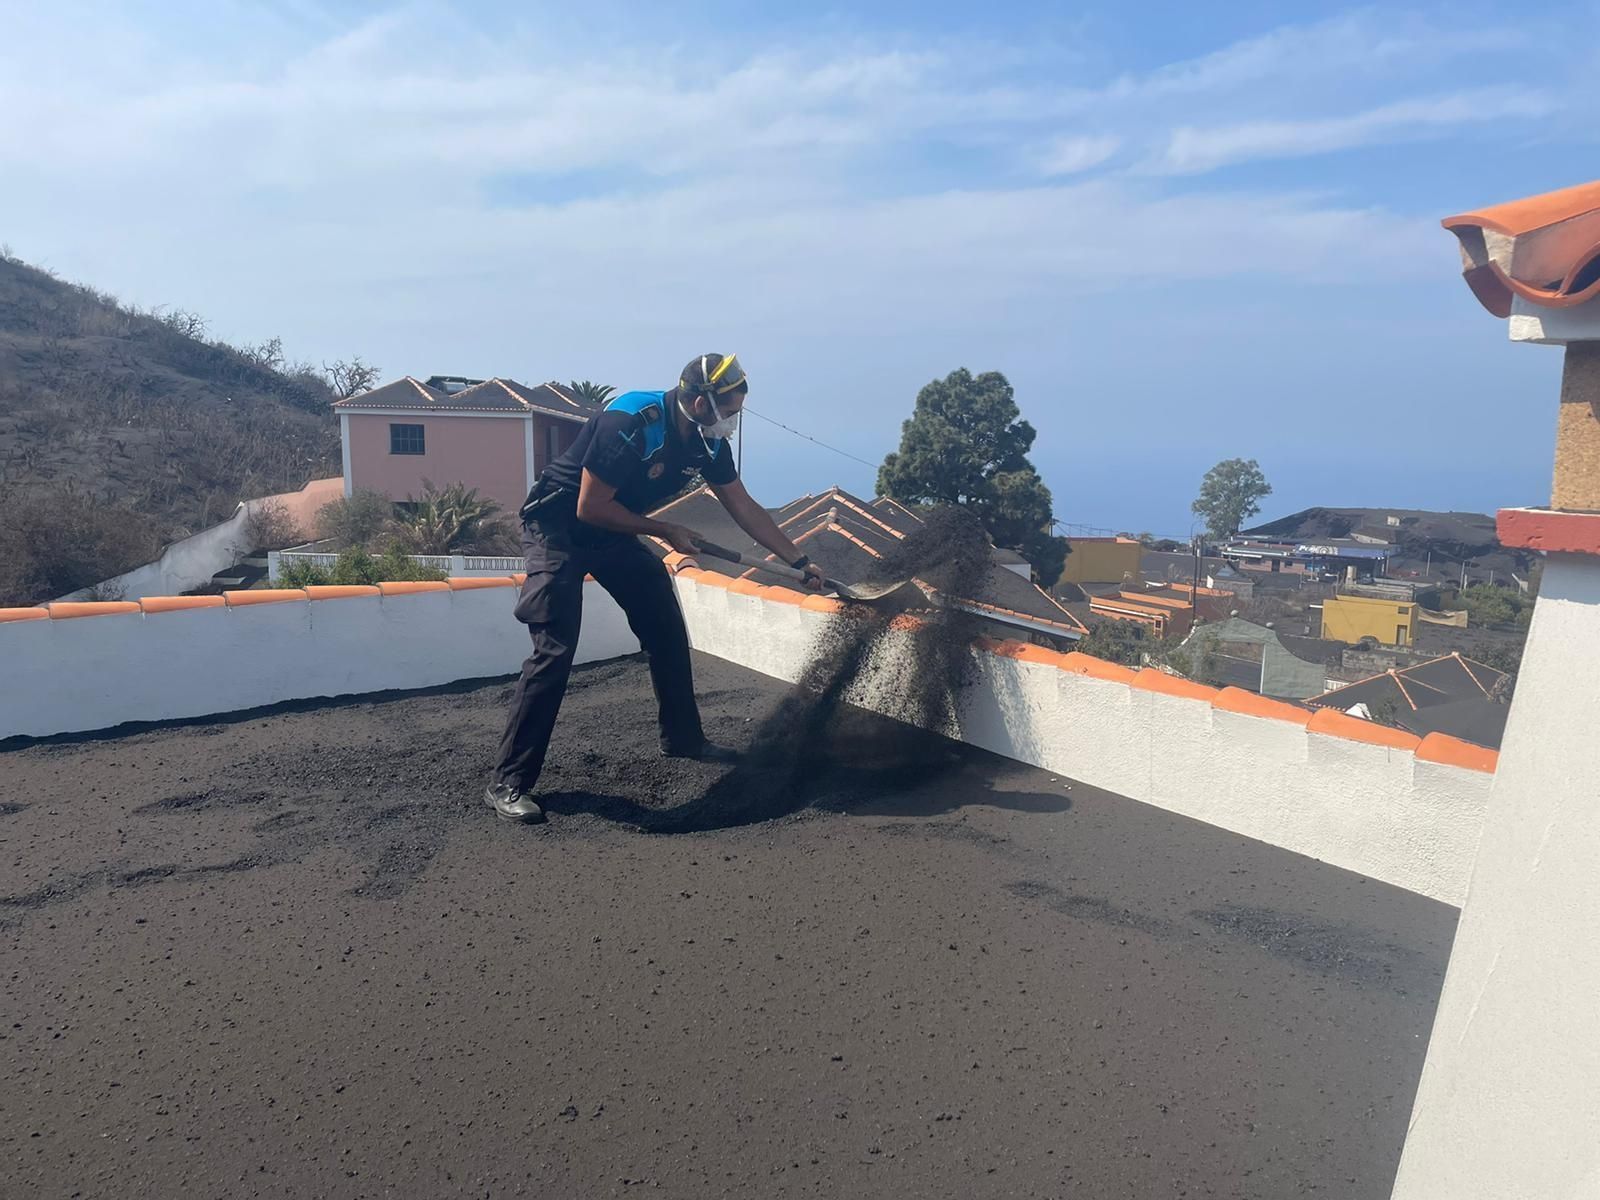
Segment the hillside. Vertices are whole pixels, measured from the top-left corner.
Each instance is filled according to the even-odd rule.
[[[338,426],[328,407],[335,394],[321,373],[307,366],[287,366],[275,342],[243,350],[206,339],[203,320],[187,312],[147,313],[122,305],[115,298],[0,255],[0,605],[33,603],[106,578],[152,558],[162,545],[228,517],[241,499],[288,490],[339,471]]]
[[[1488,514],[1376,508],[1333,508],[1315,507],[1242,531],[1243,536],[1300,541],[1333,538],[1358,537],[1391,545],[1419,557],[1430,549],[1436,553],[1458,558],[1491,554],[1499,549],[1494,518]]]

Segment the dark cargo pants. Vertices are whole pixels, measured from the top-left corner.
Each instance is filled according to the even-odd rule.
[[[512,707],[499,749],[493,780],[530,791],[539,777],[569,677],[580,633],[585,575],[591,575],[617,601],[647,656],[659,711],[662,749],[675,753],[698,752],[704,737],[694,693],[688,639],[678,602],[665,568],[636,537],[612,537],[593,545],[577,544],[568,521],[536,521],[525,527],[522,538],[527,574],[514,615],[528,626],[533,645],[514,690]]]

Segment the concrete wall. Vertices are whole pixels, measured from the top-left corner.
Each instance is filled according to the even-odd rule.
[[[166,547],[158,560],[103,582],[101,588],[115,589],[126,597],[175,595],[207,583],[216,573],[238,562],[240,555],[252,549],[243,529],[252,510],[276,500],[308,535],[314,529],[316,513],[325,504],[343,495],[342,478],[310,481],[301,491],[243,501],[229,519]],[[91,589],[82,589],[61,599],[78,599]]]
[[[517,673],[530,645],[526,629],[511,614],[518,592],[513,578],[380,585],[376,587],[234,592],[224,597],[164,598],[135,603],[85,605],[57,604],[34,610],[0,610],[0,656],[5,684],[0,690],[0,738],[107,729],[126,722],[184,718],[241,710],[288,700],[427,687],[459,680]],[[585,613],[577,660],[582,662],[635,652],[639,647],[616,604],[593,582],[585,584]]]
[[[1122,538],[1074,538],[1069,539],[1071,547],[1060,582],[1083,583],[1120,583],[1126,574],[1139,575],[1144,546],[1135,540]]]
[[[1454,904],[1462,903],[1492,777],[1495,753],[1437,734],[1422,739],[1335,712],[1316,713],[1235,689],[1213,689],[1151,671],[1134,671],[1085,656],[1014,643],[988,643],[980,658],[982,681],[968,692],[958,735],[974,745]],[[795,680],[807,659],[807,649],[837,603],[681,566],[675,580],[695,647],[778,679]],[[851,698],[893,715],[896,691],[891,677]]]
[[[1415,641],[1418,607],[1414,602],[1401,603],[1373,597],[1335,595],[1323,600],[1321,638],[1357,645],[1365,637],[1370,637],[1385,645],[1412,645]]]
[[[516,512],[525,499],[531,483],[528,457],[530,448],[537,460],[543,448],[529,430],[532,418],[518,412],[496,417],[482,414],[452,416],[368,414],[354,411],[343,414],[346,431],[345,449],[351,488],[375,490],[398,502],[422,495],[425,478],[441,488],[457,481],[496,501],[505,511]],[[390,424],[421,424],[425,430],[425,453],[421,455],[390,454]]]
[[[1397,1200],[1511,1200],[1575,1200],[1600,1196],[1600,738],[1600,696],[1592,682],[1600,676],[1600,557],[1552,553],[1544,572],[1481,842],[1438,1010],[1394,1194]]]
[[[958,737],[1005,755],[1455,904],[1462,900],[1495,759],[1494,753],[1435,734],[1424,740],[1334,712],[1311,712],[1234,689],[1219,691],[1164,675],[1013,642],[983,642],[979,681],[966,695]],[[7,684],[0,692],[0,737],[102,729],[128,721],[192,717],[300,698],[430,686],[460,679],[511,674],[527,651],[526,631],[512,618],[513,579],[457,579],[448,584],[384,584],[377,588],[325,588],[0,611],[0,653]],[[675,581],[692,640],[702,650],[779,679],[798,679],[817,633],[838,610],[838,602],[698,570],[674,555]],[[610,598],[590,583],[579,661],[632,652],[637,645]],[[910,634],[904,624],[889,636],[876,670],[850,699],[895,716]]]

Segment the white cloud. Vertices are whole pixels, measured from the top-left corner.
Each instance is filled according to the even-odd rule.
[[[1548,116],[1558,108],[1554,99],[1540,92],[1515,89],[1497,89],[1465,92],[1434,98],[1399,102],[1347,116],[1314,119],[1256,121],[1213,128],[1180,127],[1173,132],[1155,167],[1176,173],[1196,173],[1246,161],[1314,155],[1398,139],[1434,135],[1452,126]]]
[[[1452,269],[1431,219],[1317,193],[1218,188],[1197,173],[1226,163],[1439,133],[1480,120],[1473,93],[1417,102],[1410,66],[1475,51],[1467,41],[1371,16],[1283,31],[1107,84],[1017,55],[987,77],[959,47],[862,39],[800,46],[751,36],[732,73],[708,74],[688,49],[562,39],[536,21],[492,37],[446,10],[410,6],[347,28],[263,16],[250,45],[205,53],[149,31],[131,53],[108,13],[86,45],[40,5],[24,34],[0,45],[0,111],[27,116],[0,122],[0,178],[26,181],[0,195],[0,237],[23,254],[142,303],[177,303],[207,314],[220,334],[249,341],[280,333],[293,352],[317,360],[358,352],[392,370],[593,377],[632,386],[695,347],[728,345],[746,354],[773,406],[803,405],[818,429],[862,430],[864,453],[895,431],[911,388],[968,357],[974,367],[1032,362],[1036,378],[1071,378],[1070,332],[1115,317],[1142,334],[1170,321],[1182,289],[1206,307],[1232,283],[1262,308],[1315,309],[1320,285],[1394,283]],[[822,361],[862,390],[818,395],[809,381]],[[1540,93],[1505,90],[1498,112],[1532,111]],[[1127,161],[1160,162],[1165,175],[1118,170]],[[1192,372],[1234,370],[1199,357]],[[1123,384],[1108,364],[1104,395]]]
[[[1072,136],[1060,138],[1047,146],[1039,157],[1039,170],[1044,176],[1053,177],[1079,173],[1100,165],[1112,157],[1123,144],[1119,137],[1108,135],[1092,136]]]

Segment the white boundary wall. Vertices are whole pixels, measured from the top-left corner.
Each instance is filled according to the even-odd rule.
[[[267,603],[0,623],[0,738],[101,730],[128,722],[186,718],[243,710],[288,700],[429,687],[461,680],[517,674],[531,646],[527,630],[512,614],[518,591],[507,579],[507,586]],[[638,645],[616,603],[593,581],[585,583],[585,607],[578,663],[637,652]]]
[[[1230,689],[1221,693],[1150,671],[1135,673],[1086,658],[1008,642],[979,655],[980,677],[965,697],[958,737],[986,749],[1448,902],[1461,903],[1490,787],[1493,754],[1433,734],[1426,742],[1334,713],[1311,714]],[[0,738],[107,729],[128,722],[199,717],[291,700],[417,688],[515,673],[528,649],[526,630],[511,616],[518,590],[510,580],[394,585],[348,597],[306,599],[307,593],[232,593],[226,606],[156,611],[160,604],[216,604],[194,599],[91,607],[88,617],[59,606],[50,619],[0,619]],[[687,568],[674,577],[693,644],[704,651],[779,679],[794,681],[836,603]],[[631,653],[639,648],[614,602],[593,582],[587,583],[579,662]],[[909,633],[890,633],[880,670],[853,700],[893,715],[897,672]]]
[[[1493,776],[1485,771],[1426,759],[1413,751],[1312,731],[1302,724],[1223,710],[1205,699],[1166,694],[1141,684],[1160,685],[1146,671],[1135,685],[1080,674],[1051,663],[983,653],[980,680],[966,695],[959,737],[997,753],[1456,905],[1462,902]],[[829,613],[768,598],[774,589],[754,589],[697,571],[684,571],[675,580],[695,648],[776,678],[795,681],[807,658],[807,649]],[[883,680],[879,689],[851,698],[871,708],[894,713],[893,681]],[[1064,657],[1040,651],[1042,661]]]
[[[241,555],[254,548],[246,545],[244,530],[252,510],[276,500],[303,529],[311,528],[318,508],[342,495],[342,479],[311,480],[301,491],[242,501],[229,519],[167,546],[157,560],[98,584],[99,588],[112,589],[127,597],[176,595],[208,583],[216,573],[237,563]],[[86,587],[60,599],[76,600],[94,590]]]
[[[1454,944],[1394,1192],[1396,1200],[1588,1200],[1600,1196],[1600,732],[1600,690],[1600,557],[1552,553],[1545,568],[1480,849]]]

